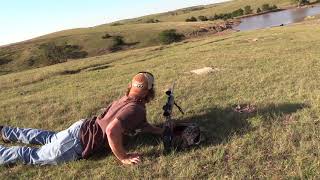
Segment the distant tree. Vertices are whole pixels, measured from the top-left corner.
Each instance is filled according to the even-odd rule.
[[[205,16],[198,16],[198,19],[201,21],[208,21],[208,18]]]
[[[263,12],[268,11],[271,9],[270,5],[268,4],[263,4],[262,6],[262,10]]]
[[[192,16],[191,18],[186,19],[186,22],[194,22],[198,20],[196,18]]]
[[[275,5],[274,4],[271,8],[271,10],[275,10],[279,8]]]
[[[239,10],[238,8],[238,15],[240,16],[244,15],[244,11],[241,7]]]
[[[100,38],[104,39],[107,39],[113,37],[108,33],[107,33]]]
[[[219,15],[217,14],[215,14],[214,17],[215,20],[220,19]]]
[[[169,44],[175,42],[181,41],[184,36],[185,35],[177,33],[175,29],[169,29],[171,30],[166,30],[162,31],[159,35],[159,39],[161,43],[165,44]]]
[[[236,10],[231,13],[232,15],[232,17],[236,17],[244,15],[244,11],[241,7],[240,9]]]
[[[260,8],[257,8],[257,11],[255,12],[260,13],[262,12]]]
[[[145,21],[147,22],[145,23],[156,23],[161,22],[157,19],[149,19]]]
[[[192,21],[197,21],[197,19],[196,18],[192,16],[190,19]]]
[[[247,16],[247,14],[252,14],[253,10],[252,11],[251,6],[248,5],[244,7],[244,12]]]
[[[294,0],[292,1],[298,4],[298,6],[302,6],[310,3],[309,0]]]
[[[120,46],[125,44],[125,43],[122,36],[114,36],[112,37],[113,45],[114,46]]]
[[[232,17],[232,13],[227,13],[223,15],[223,19],[225,20],[233,18]]]

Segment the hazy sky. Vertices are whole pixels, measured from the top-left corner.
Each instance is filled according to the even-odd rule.
[[[131,18],[155,13],[164,12],[181,8],[197,5],[211,4],[227,0],[112,0],[114,1],[108,0],[0,0],[0,45],[3,45],[28,39],[60,30],[83,27],[88,27],[123,19]]]

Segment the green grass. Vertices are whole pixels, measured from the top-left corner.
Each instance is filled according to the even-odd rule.
[[[0,124],[23,127],[41,128],[59,131],[64,129],[80,118],[89,117],[109,102],[123,95],[128,82],[136,72],[143,70],[152,72],[156,78],[157,97],[148,107],[148,120],[153,123],[161,123],[162,106],[165,101],[164,90],[176,79],[176,100],[187,113],[183,116],[176,111],[174,115],[177,121],[189,121],[199,123],[206,132],[208,139],[200,148],[184,152],[176,152],[166,156],[162,155],[162,145],[142,138],[133,141],[130,150],[143,153],[142,165],[127,167],[121,166],[114,156],[77,161],[57,166],[32,166],[18,165],[11,167],[0,167],[0,176],[4,179],[29,179],[33,178],[42,179],[107,179],[175,178],[246,179],[260,178],[273,179],[318,179],[320,175],[319,171],[320,137],[319,119],[320,113],[320,50],[320,28],[319,19],[306,23],[289,26],[200,38],[166,46],[158,46],[110,54],[11,74],[0,76]],[[234,104],[253,103],[257,108],[257,113],[250,115],[236,113],[231,110]],[[189,71],[206,66],[217,67],[221,70],[210,74],[198,76]],[[252,41],[255,37],[259,41]]]

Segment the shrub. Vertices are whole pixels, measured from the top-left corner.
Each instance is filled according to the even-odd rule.
[[[232,18],[232,14],[230,13],[224,13],[226,14],[221,14],[222,19],[227,20],[227,19],[231,19]]]
[[[186,22],[194,22],[198,20],[196,18],[192,16],[191,18],[186,19]]]
[[[269,11],[270,9],[270,5],[268,4],[263,4],[262,7],[262,11]]]
[[[145,23],[156,23],[161,22],[157,19],[149,19],[145,21],[147,22]]]
[[[110,34],[106,33],[103,37],[102,35],[102,39],[107,39],[112,37]]]
[[[35,56],[31,56],[27,61],[28,66],[33,66],[37,63],[35,62],[39,60],[39,57]]]
[[[246,6],[244,9],[240,8],[239,9],[234,11],[230,13],[226,13],[216,14],[214,16],[210,16],[209,19],[209,20],[213,21],[214,20],[222,19],[225,20],[240,16],[243,16],[245,14],[250,14],[254,11],[251,8],[251,6]]]
[[[159,39],[161,43],[165,44],[169,44],[175,42],[181,41],[184,36],[185,35],[177,33],[175,29],[169,29],[171,30],[166,30],[162,31],[159,35]]]
[[[198,19],[201,21],[208,21],[208,18],[205,16],[198,16]]]
[[[291,0],[296,3],[300,6],[305,5],[310,3],[309,0]]]
[[[125,43],[122,36],[114,36],[112,37],[113,45],[114,46],[120,46],[125,44]]]
[[[275,5],[274,4],[271,8],[271,10],[275,10],[279,8]]]
[[[247,16],[247,14],[252,14],[253,10],[252,11],[251,6],[248,5],[244,7],[244,12]]]
[[[12,61],[12,59],[11,59],[0,57],[0,65],[8,64],[8,63]]]
[[[258,7],[256,13],[261,13],[263,11],[259,8]]]
[[[236,10],[231,13],[233,18],[234,17],[235,17],[244,15],[244,11],[241,7],[240,9]]]
[[[219,15],[215,14],[214,17],[215,20],[220,19]]]
[[[111,51],[116,51],[121,49],[122,47],[120,46],[125,45],[126,45],[126,44],[123,37],[121,36],[113,36],[112,39],[112,43],[109,49]]]
[[[67,44],[59,46],[52,42],[50,43],[48,43],[40,45],[39,48],[40,49],[42,50],[46,59],[48,59],[50,64],[54,64],[64,62],[68,59],[75,59],[84,58],[89,54],[85,51],[81,51],[81,47],[77,45],[69,45]]]

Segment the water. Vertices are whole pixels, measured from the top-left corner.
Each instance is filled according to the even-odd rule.
[[[313,6],[315,7],[306,8],[302,8],[290,9],[282,11],[269,13],[261,15],[244,18],[241,19],[241,23],[237,26],[234,27],[234,29],[242,31],[259,29],[276,26],[285,25],[297,22],[303,21],[305,17],[320,14],[320,6]]]

